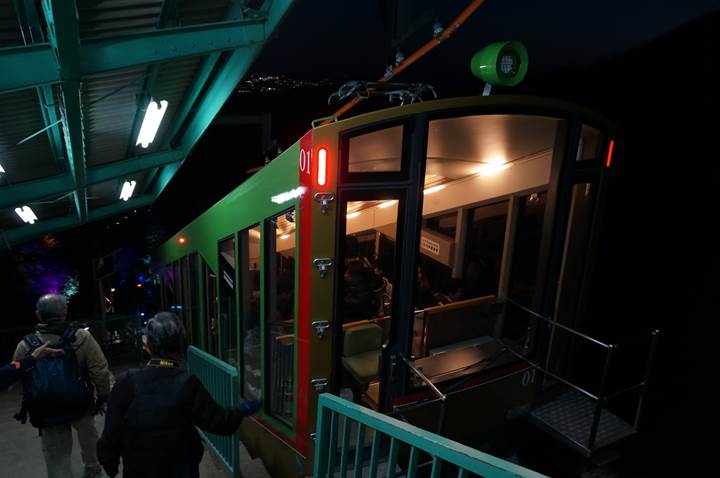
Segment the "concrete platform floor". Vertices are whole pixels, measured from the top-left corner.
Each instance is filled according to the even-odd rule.
[[[14,419],[13,415],[19,410],[23,388],[20,384],[16,384],[7,391],[0,391],[0,477],[17,478],[42,478],[47,476],[45,464],[41,449],[41,441],[37,430],[29,424],[23,425]],[[241,444],[241,469],[245,478],[262,478],[269,477],[259,460],[252,460]],[[226,478],[230,476],[213,458],[210,452],[206,451],[200,467],[200,476],[210,478]],[[73,470],[76,477],[82,476],[83,467],[80,457],[80,451],[76,438],[73,445]],[[98,416],[96,420],[96,428],[101,434],[104,424],[104,417]]]

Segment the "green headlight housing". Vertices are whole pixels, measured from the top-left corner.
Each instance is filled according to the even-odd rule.
[[[475,53],[471,60],[471,70],[474,75],[485,82],[494,86],[515,86],[523,80],[527,72],[528,66],[528,56],[526,47],[519,41],[507,41],[493,43]]]

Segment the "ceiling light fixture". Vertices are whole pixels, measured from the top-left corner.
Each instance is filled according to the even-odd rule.
[[[16,208],[15,209],[16,214],[25,222],[29,224],[34,224],[38,219],[35,214],[29,206],[25,206]]]
[[[397,200],[392,200],[381,203],[376,207],[380,208],[387,208],[397,203]]]
[[[162,99],[159,104],[155,101],[151,101],[147,107],[141,128],[137,140],[136,145],[140,145],[144,148],[147,148],[153,141],[159,128],[160,124],[168,106],[168,101]]]
[[[136,181],[133,180],[129,181],[124,181],[121,192],[120,197],[123,201],[128,201],[131,196],[132,196],[134,189],[136,185]]]
[[[424,194],[431,194],[439,191],[445,188],[447,186],[443,184],[440,185],[434,186],[426,189],[424,190]]]

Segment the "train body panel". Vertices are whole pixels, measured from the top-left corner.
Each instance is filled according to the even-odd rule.
[[[581,320],[575,313],[584,307],[597,233],[609,142],[616,131],[607,120],[577,106],[540,98],[496,96],[433,101],[374,112],[313,128],[290,148],[167,241],[155,256],[165,268],[163,283],[178,284],[178,261],[196,251],[198,287],[183,292],[195,296],[194,311],[181,312],[190,330],[203,330],[192,341],[240,369],[242,397],[263,399],[263,411],[243,425],[241,435],[251,454],[261,456],[273,476],[297,476],[299,468],[309,471],[319,392],[352,393],[355,400],[387,413],[405,413],[406,420],[431,430],[437,427],[438,404],[425,378],[447,397],[443,434],[469,444],[501,427],[510,414],[527,407],[536,398],[537,382],[531,364],[544,362],[548,339],[534,317],[513,306],[510,298],[541,314],[564,311],[558,320],[570,326]],[[381,292],[347,300],[352,283],[347,274],[357,265],[368,275],[367,262],[383,281]],[[164,306],[176,311],[178,287],[164,294]],[[573,238],[582,261],[572,256],[567,238]],[[427,303],[420,303],[424,288],[432,292]],[[469,429],[463,417],[471,416],[478,426]],[[567,356],[556,358],[561,366],[567,365]],[[372,302],[373,313],[360,314]],[[364,253],[349,256],[354,247]]]

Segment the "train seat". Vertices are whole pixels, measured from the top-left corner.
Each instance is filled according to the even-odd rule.
[[[425,343],[425,355],[436,349],[443,348],[469,340],[481,337],[492,336],[497,312],[493,306],[496,296],[491,295],[432,307],[425,309],[426,338]]]
[[[368,384],[377,378],[379,365],[383,332],[382,328],[376,324],[372,323],[368,323],[348,328],[344,331],[342,364],[345,369],[359,384],[364,385]]]

